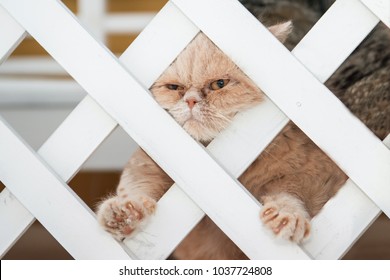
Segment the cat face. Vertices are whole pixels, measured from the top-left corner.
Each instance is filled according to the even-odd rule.
[[[199,33],[194,39],[152,86],[151,91],[158,103],[171,114],[174,118],[194,139],[204,142],[209,142],[221,131],[227,127],[237,113],[254,106],[262,101],[262,92],[232,61],[209,40],[203,33]]]

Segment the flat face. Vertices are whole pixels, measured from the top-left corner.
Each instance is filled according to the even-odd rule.
[[[258,104],[262,98],[262,94],[259,88],[221,51],[201,32],[194,39],[152,86],[151,90],[158,103],[171,114],[180,125],[193,137],[197,140],[205,142],[210,141],[221,131],[227,127],[237,113]]]

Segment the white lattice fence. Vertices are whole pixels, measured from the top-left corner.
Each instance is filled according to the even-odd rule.
[[[0,215],[0,249],[4,253],[36,217],[66,249],[76,259],[140,258],[145,259],[165,258],[205,213],[252,259],[268,258],[277,259],[339,258],[382,210],[390,216],[390,151],[334,97],[322,84],[373,28],[381,20],[390,26],[390,1],[338,0],[290,54],[274,37],[235,0],[194,1],[184,0],[173,0],[166,5],[118,61],[106,48],[94,40],[59,0],[0,0],[0,57],[3,61],[23,38],[26,31],[46,49],[89,94],[36,153],[26,146],[3,120],[0,124],[0,180],[8,187],[1,194]],[[261,225],[258,216],[261,206],[235,179],[244,171],[287,122],[289,117],[338,163],[351,179],[341,191],[314,220],[313,238],[301,247],[285,242],[276,241]],[[201,29],[252,78],[273,102],[269,101],[239,116],[230,128],[219,136],[205,149],[190,138],[151,98],[147,89],[197,33]],[[80,167],[86,159],[118,123],[177,182],[159,202],[157,213],[142,233],[126,241],[124,247],[98,228],[94,215],[65,183]],[[194,177],[193,170],[204,175]]]
[[[7,60],[0,69],[0,106],[22,106],[27,103],[30,104],[56,104],[64,106],[64,104],[75,104],[79,102],[85,94],[85,92],[82,87],[71,79],[65,79],[68,73],[50,57],[44,56],[31,55],[29,56],[15,56]],[[96,38],[104,43],[108,42],[109,36],[121,34],[125,35],[138,34],[152,19],[156,13],[154,12],[140,11],[137,12],[125,11],[120,12],[110,11],[107,4],[108,0],[77,0],[77,16],[80,20]],[[34,77],[33,84],[30,77]],[[51,94],[54,92],[58,93],[55,95]]]

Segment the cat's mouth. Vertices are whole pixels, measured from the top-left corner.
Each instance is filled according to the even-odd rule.
[[[173,117],[194,139],[202,142],[206,142],[210,141],[215,138],[218,133],[225,128],[230,123],[231,119],[228,117],[220,113],[217,114],[216,111],[211,108],[200,106],[202,104],[198,104],[193,107],[192,110],[185,106],[183,106],[188,104],[180,104],[168,111]]]
[[[192,114],[190,114],[181,124],[181,126],[189,128],[196,126],[202,126],[202,122],[197,117]]]
[[[188,109],[182,112],[181,116],[181,120],[182,121],[178,120],[183,126],[186,122],[194,122],[201,123],[203,119],[204,121],[204,115],[203,117],[201,109],[196,106],[192,109]]]
[[[214,139],[218,134],[221,131],[226,128],[229,122],[227,119],[215,119],[213,118],[195,114],[191,114],[182,125],[182,126],[194,139],[203,143],[208,143]]]

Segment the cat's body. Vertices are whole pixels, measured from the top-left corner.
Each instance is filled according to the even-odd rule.
[[[259,221],[252,221],[260,225],[261,221],[278,236],[301,243],[310,233],[310,220],[337,191],[347,179],[346,175],[300,130],[291,121],[243,174],[238,180],[265,206],[261,210]],[[262,101],[262,91],[252,83],[242,71],[201,33],[200,33],[152,86],[151,91],[159,104],[170,113],[181,126],[195,139],[205,144],[211,141],[219,132],[227,127],[237,113],[256,105]],[[131,158],[123,171],[116,195],[104,201],[98,208],[98,218],[103,227],[119,239],[129,236],[154,211],[158,200],[173,183],[169,177],[146,153],[139,149]],[[180,259],[245,259],[246,257],[209,218],[205,217],[175,250],[174,257]],[[290,31],[289,23],[270,27],[270,31],[283,42]],[[336,87],[336,81],[342,81],[345,77],[332,77],[330,84],[341,93],[340,87]]]
[[[382,23],[379,23],[370,34],[359,46],[347,60],[341,65],[325,84],[348,108],[357,117],[377,136],[383,140],[390,131],[390,80],[389,76],[390,70],[390,33],[389,28]],[[285,46],[291,51],[295,46],[319,19],[324,12],[330,7],[334,0],[240,0],[245,7],[256,17],[263,23],[268,26],[281,22],[292,20],[294,28],[292,32],[285,42]]]
[[[336,71],[325,84],[349,109],[352,113],[360,119],[376,136],[382,140],[390,133],[390,29],[381,22],[342,65]]]
[[[346,180],[344,173],[293,124],[289,123],[265,150],[238,179],[252,194],[264,204],[260,217],[264,224],[274,232],[277,236],[299,242],[306,238],[310,231],[310,220],[337,191]],[[180,259],[245,259],[246,257],[233,242],[228,239],[224,234],[209,218],[205,217],[175,251],[174,257]]]

